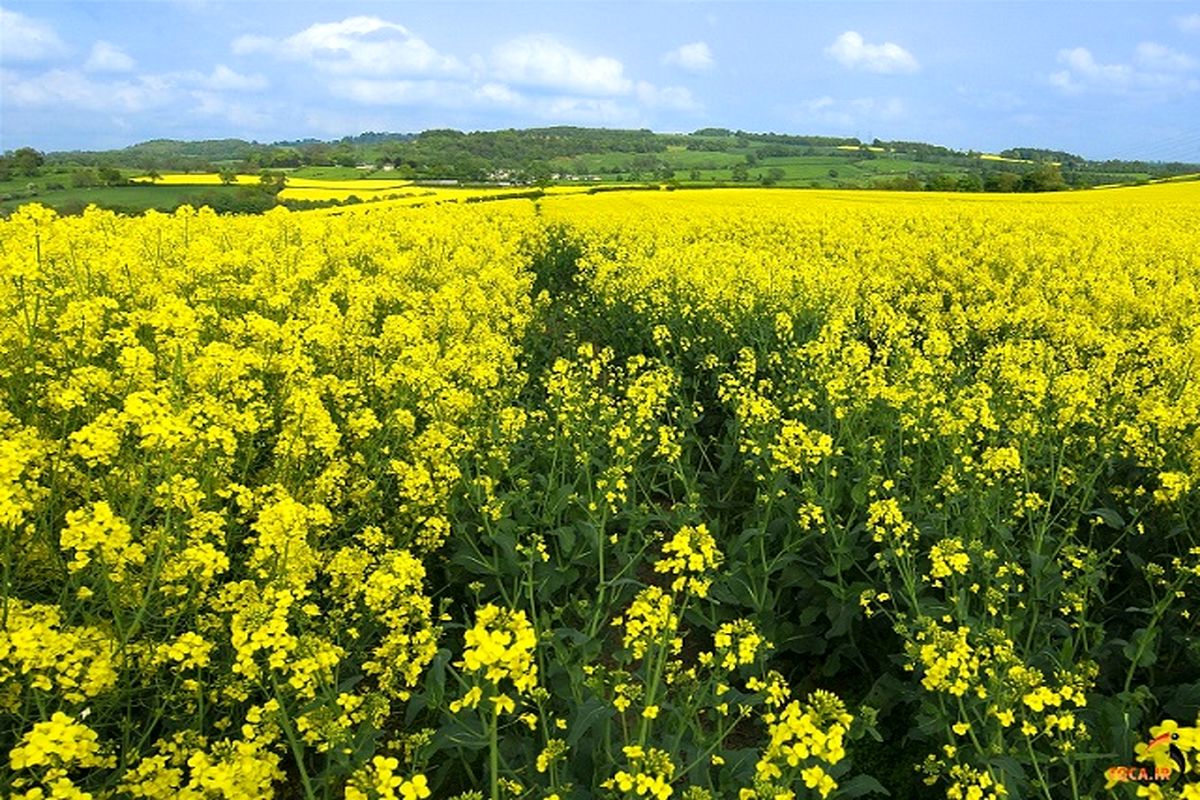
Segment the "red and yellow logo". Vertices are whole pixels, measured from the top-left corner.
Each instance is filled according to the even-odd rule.
[[[1135,747],[1135,753],[1138,764],[1110,766],[1106,771],[1107,783],[1105,787],[1110,789],[1119,784],[1132,782],[1141,784],[1152,783],[1160,784],[1170,782],[1175,776],[1179,776],[1180,782],[1186,784],[1184,797],[1200,797],[1200,727],[1180,727],[1174,720],[1168,720],[1150,730],[1152,739]]]

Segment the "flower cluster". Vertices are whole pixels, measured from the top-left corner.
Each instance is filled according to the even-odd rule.
[[[655,564],[655,572],[676,575],[671,588],[677,592],[685,590],[689,593],[701,598],[706,596],[712,580],[710,576],[721,564],[724,558],[717,546],[716,541],[704,523],[696,526],[683,526],[662,546],[662,556]]]
[[[837,786],[837,782],[827,770],[845,758],[845,737],[854,718],[837,697],[827,692],[815,692],[802,704],[794,699],[779,711],[763,715],[768,727],[769,742],[756,764],[756,796],[763,797],[777,796],[773,787],[787,785],[797,774],[807,788],[817,789],[821,797],[827,797]]]
[[[491,603],[477,610],[475,625],[466,632],[462,660],[457,664],[468,672],[483,678],[498,692],[503,681],[509,681],[518,693],[528,693],[537,685],[538,671],[534,658],[537,637],[523,610],[504,610]],[[493,698],[499,709],[511,712],[514,708],[512,700],[507,695],[501,694]],[[478,702],[479,694],[469,695],[462,701],[464,705],[471,706]]]

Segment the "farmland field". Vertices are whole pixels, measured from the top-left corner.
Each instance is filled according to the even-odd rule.
[[[222,217],[205,208],[127,217],[92,208],[75,218],[27,205],[0,224],[0,789],[13,798],[687,798],[945,797],[954,800],[1121,797],[1200,798],[1200,183],[1018,196],[750,189],[619,192],[405,207],[410,198],[317,211]],[[467,200],[471,189],[437,189],[445,199]],[[380,196],[422,187],[375,185]]]

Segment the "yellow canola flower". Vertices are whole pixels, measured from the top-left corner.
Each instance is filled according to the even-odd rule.
[[[930,549],[931,568],[930,576],[936,579],[946,578],[956,574],[961,575],[966,573],[970,565],[970,559],[960,539],[954,538],[946,538],[934,544]]]
[[[9,753],[9,760],[14,771],[42,767],[96,767],[112,765],[114,759],[103,756],[96,732],[63,712],[55,712],[49,720],[37,723],[22,736],[20,743]]]
[[[529,693],[537,684],[537,666],[534,660],[536,635],[523,610],[504,610],[492,603],[477,610],[475,625],[467,631],[462,659],[458,664],[468,672],[481,676],[495,687],[499,687],[502,681],[510,681],[518,693]],[[498,710],[514,711],[515,702],[505,694],[493,698]]]
[[[662,546],[662,557],[655,564],[655,572],[676,575],[671,587],[676,591],[686,590],[699,597],[706,597],[711,581],[709,575],[719,567],[725,558],[716,545],[716,541],[704,523],[694,526],[683,526]]]
[[[678,614],[674,611],[674,602],[672,596],[656,586],[650,586],[640,591],[624,614],[612,620],[612,626],[624,626],[623,645],[629,649],[635,659],[643,659],[650,647],[673,639],[679,624]]]
[[[67,567],[73,572],[81,570],[94,560],[102,562],[108,569],[108,575],[115,583],[124,580],[127,570],[141,565],[145,560],[144,546],[133,541],[132,531],[127,522],[115,514],[107,501],[97,501],[91,508],[67,512],[66,525],[61,535],[61,546],[64,550],[73,551],[73,558]]]

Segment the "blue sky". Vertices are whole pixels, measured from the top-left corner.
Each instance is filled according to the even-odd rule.
[[[1200,3],[960,3],[643,2],[471,3],[257,2],[27,2],[0,0],[0,150],[29,145],[45,150],[111,148],[154,138],[245,138],[263,141],[448,127],[470,130],[569,124],[679,131],[715,126],[752,130],[917,140],[987,151],[1022,145],[1065,149],[1088,156],[1200,161]]]

